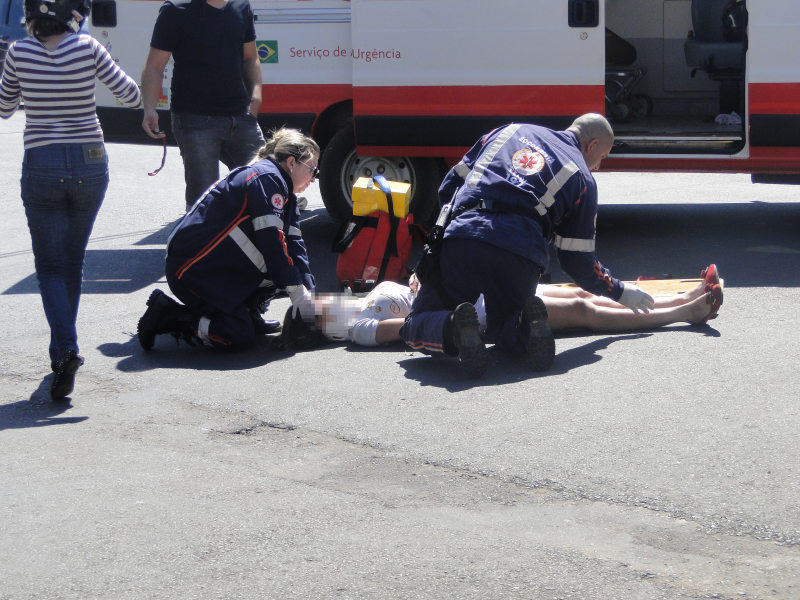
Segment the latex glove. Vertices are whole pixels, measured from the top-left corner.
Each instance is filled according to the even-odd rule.
[[[654,309],[654,299],[642,289],[634,285],[624,284],[622,295],[618,302],[623,305],[631,309],[634,313],[639,314],[639,310],[645,313],[649,313],[649,309]]]
[[[302,285],[296,286],[287,286],[286,290],[292,303],[292,317],[296,317],[298,310],[304,322],[310,323],[314,323],[315,317],[315,310],[314,295],[310,292]]]
[[[726,114],[721,114],[716,117],[715,122],[720,124],[731,125],[740,125],[742,121],[740,116],[736,112],[732,112],[730,115]]]

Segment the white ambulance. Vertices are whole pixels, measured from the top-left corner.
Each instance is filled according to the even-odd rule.
[[[264,130],[285,124],[311,133],[323,149],[320,185],[327,209],[339,221],[350,215],[350,189],[356,178],[377,173],[412,184],[416,215],[428,215],[435,205],[435,191],[443,174],[482,135],[508,122],[526,122],[564,129],[575,116],[591,111],[609,115],[618,140],[604,170],[754,173],[754,181],[793,181],[800,173],[800,17],[795,0],[707,0],[705,0],[251,0],[255,12],[257,41],[264,82],[260,122]],[[94,0],[91,33],[104,44],[126,72],[137,78],[144,63],[161,0]],[[109,141],[152,142],[141,129],[141,114],[118,107],[107,90],[98,88],[98,113]],[[169,109],[170,67],[166,68],[161,109]]]

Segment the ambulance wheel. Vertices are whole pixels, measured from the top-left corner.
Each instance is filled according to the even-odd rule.
[[[631,104],[636,115],[641,116],[649,116],[653,113],[654,104],[652,98],[646,94],[637,94],[632,97]]]
[[[612,121],[619,122],[626,122],[630,120],[634,112],[631,104],[626,101],[619,101],[611,104],[610,116]]]
[[[357,155],[354,130],[351,123],[335,135],[324,150],[320,163],[320,190],[325,207],[333,219],[338,222],[347,221],[352,215],[352,203],[351,194],[352,186],[359,177],[370,177],[376,174],[381,174],[389,180],[411,183],[411,211],[414,215],[415,222],[424,223],[434,212],[438,206],[436,194],[440,181],[437,160],[428,158],[386,157],[363,157]]]

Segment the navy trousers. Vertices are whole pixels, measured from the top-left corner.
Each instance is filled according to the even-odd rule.
[[[440,259],[443,287],[453,301],[454,306],[447,306],[435,288],[430,285],[422,285],[400,332],[401,337],[414,349],[431,353],[444,351],[443,329],[445,321],[454,307],[464,302],[475,303],[480,295],[484,295],[487,319],[486,341],[496,344],[498,348],[514,353],[525,353],[525,346],[517,336],[517,324],[526,298],[534,293],[539,280],[540,268],[535,262],[487,243],[472,239],[446,238],[443,243]]]
[[[166,278],[171,291],[194,315],[192,326],[198,337],[208,344],[222,349],[233,350],[247,349],[255,342],[255,329],[247,307],[243,303],[238,306],[230,313],[223,312],[217,309],[196,294],[174,275],[174,270],[168,268]]]

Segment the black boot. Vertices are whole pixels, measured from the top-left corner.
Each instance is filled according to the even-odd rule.
[[[137,333],[140,344],[146,350],[152,349],[157,335],[169,333],[178,339],[185,339],[190,345],[194,345],[193,340],[193,334],[190,324],[192,315],[186,307],[167,296],[161,290],[156,289],[151,294],[147,302],[148,309],[138,322]]]
[[[474,306],[469,303],[462,303],[451,314],[445,322],[443,333],[444,346],[443,351],[450,356],[457,356],[467,377],[476,379],[483,376],[488,366],[488,353],[484,344],[479,335],[479,325],[477,313]]]
[[[278,333],[281,331],[281,322],[274,320],[266,320],[261,317],[261,313],[256,309],[250,309],[249,313],[251,320],[253,323],[256,335],[268,335]]]
[[[547,371],[552,367],[555,355],[555,342],[553,334],[549,326],[546,308],[541,298],[534,296],[526,298],[517,328],[518,335],[525,347],[528,364],[533,371]]]
[[[54,361],[52,365],[55,376],[51,388],[51,396],[53,400],[61,400],[72,392],[74,388],[75,373],[84,363],[84,358],[73,350],[69,350],[58,361]]]

